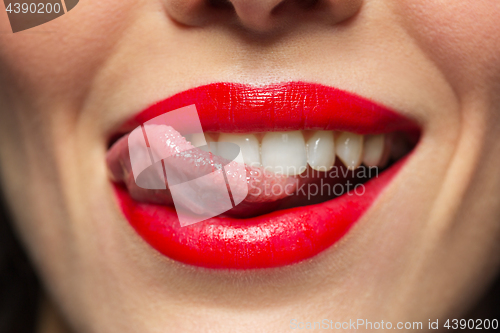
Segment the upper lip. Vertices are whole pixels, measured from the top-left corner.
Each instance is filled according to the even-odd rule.
[[[129,119],[121,128],[120,133],[127,132],[155,117],[170,111],[192,104],[196,105],[204,132],[242,133],[298,130],[329,130],[346,131],[361,134],[374,134],[398,131],[419,131],[418,125],[413,121],[399,115],[394,111],[377,103],[347,92],[320,84],[299,82],[287,82],[261,87],[232,83],[214,83],[184,91],[153,105]]]

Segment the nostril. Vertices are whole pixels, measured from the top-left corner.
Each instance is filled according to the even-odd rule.
[[[289,7],[295,7],[296,9],[305,10],[309,10],[313,9],[317,6],[320,1],[318,0],[285,0],[280,3],[274,8],[272,9],[271,14],[272,15],[276,16],[277,15],[284,14]]]
[[[271,15],[275,16],[279,15],[284,12],[285,12],[287,7],[289,6],[290,2],[289,0],[288,0],[280,2],[276,7],[274,7],[271,11]]]
[[[297,3],[301,8],[308,9],[315,7],[321,1],[319,0],[297,0]]]
[[[298,1],[300,6],[305,9],[309,9],[317,6],[320,1],[318,0],[300,0]]]
[[[232,4],[229,0],[208,0],[207,2],[209,7],[217,9],[231,9],[233,10],[234,8]]]
[[[163,0],[170,18],[184,25],[201,27],[215,22],[219,24],[227,23],[245,30],[256,32],[256,36],[275,33],[284,29],[300,26],[301,22],[322,22],[328,25],[340,23],[355,15],[361,7],[363,0]]]

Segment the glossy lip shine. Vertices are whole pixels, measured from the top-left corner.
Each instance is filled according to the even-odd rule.
[[[208,268],[231,269],[249,269],[277,267],[292,264],[311,257],[328,248],[341,239],[369,208],[381,192],[405,163],[403,159],[374,179],[365,184],[365,194],[359,195],[350,192],[342,196],[320,204],[283,210],[248,219],[237,219],[219,216],[187,227],[180,227],[174,208],[134,201],[122,185],[114,183],[114,189],[125,217],[140,236],[163,255],[183,263]],[[363,134],[373,134],[397,131],[418,132],[419,128],[415,123],[382,106],[357,96],[327,86],[298,82],[288,83],[256,88],[240,84],[217,83],[188,90],[156,104],[140,113],[124,125],[124,129],[131,129],[161,114],[187,105],[196,104],[204,132],[256,132],[306,129],[347,131]]]

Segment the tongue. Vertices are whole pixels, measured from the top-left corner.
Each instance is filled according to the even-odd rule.
[[[117,141],[108,151],[106,159],[112,177],[115,181],[124,183],[133,199],[150,203],[175,206],[181,225],[187,225],[221,214],[236,216],[248,216],[250,210],[253,215],[272,209],[279,204],[279,200],[287,197],[293,193],[299,184],[298,177],[283,176],[244,164],[238,146],[230,143],[217,143],[224,146],[225,156],[218,156],[206,151],[208,147],[195,147],[169,125],[149,125],[135,130]]]

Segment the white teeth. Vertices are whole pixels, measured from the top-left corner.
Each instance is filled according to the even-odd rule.
[[[303,173],[309,165],[312,169],[323,172],[327,172],[333,168],[337,156],[351,171],[363,164],[369,167],[384,167],[387,163],[390,156],[397,160],[411,150],[410,144],[406,141],[404,136],[397,137],[392,134],[381,134],[364,136],[348,132],[318,131],[312,132],[306,143],[301,130],[292,132],[269,132],[264,134],[260,144],[257,134],[235,134],[221,133],[216,141],[211,134],[192,134],[189,138],[192,144],[197,147],[208,146],[200,149],[210,151],[215,155],[228,156],[230,152],[223,149],[231,149],[225,145],[217,145],[217,142],[230,142],[238,145],[241,149],[241,163],[254,167],[263,167],[268,171],[289,176]]]
[[[360,165],[362,161],[363,151],[363,136],[357,134],[346,132],[341,132],[335,141],[335,146],[337,155],[348,168],[352,170],[356,168]]]
[[[378,166],[382,166],[384,157],[384,149],[386,145],[385,142],[385,134],[380,134],[378,135],[366,135],[364,142],[364,146],[363,163],[367,166],[377,167]]]
[[[191,142],[193,146],[197,147],[201,147],[200,149],[207,152],[211,149],[212,154],[216,155],[217,154],[216,149],[216,145],[211,145],[212,142],[216,142],[213,137],[209,134],[205,133],[204,134],[200,133],[196,133],[191,135]],[[203,147],[207,144],[210,148],[210,149],[207,147]]]
[[[242,135],[236,134],[230,134],[222,133],[219,137],[219,142],[229,142],[237,144],[241,148],[241,152],[243,156],[244,163],[250,166],[256,167],[260,167],[262,165],[261,161],[260,152],[260,146],[258,140],[256,136],[252,134],[246,134]],[[225,154],[220,150],[224,148],[219,148],[219,154]]]
[[[295,131],[293,132],[269,132],[264,135],[261,146],[262,160],[263,166],[268,170],[278,174],[291,175],[296,175],[305,171],[307,167],[307,156],[304,138],[301,131]]]
[[[203,146],[207,144],[206,141],[204,134],[200,133],[196,133],[191,135],[190,140],[193,146],[198,147],[199,147]]]
[[[335,162],[335,146],[334,133],[331,131],[317,131],[307,140],[307,151],[308,163],[312,169],[325,172],[331,170]]]
[[[218,147],[216,143],[218,142],[214,139],[212,135],[204,133],[207,144],[210,148],[210,152],[214,155],[218,155],[217,147]]]

